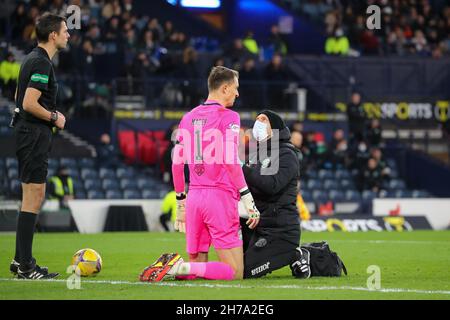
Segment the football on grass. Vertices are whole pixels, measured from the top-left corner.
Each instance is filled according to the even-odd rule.
[[[78,251],[74,254],[72,260],[72,264],[74,267],[74,272],[81,276],[90,276],[95,275],[101,271],[102,267],[102,259],[98,252],[94,250],[89,248],[85,248]]]

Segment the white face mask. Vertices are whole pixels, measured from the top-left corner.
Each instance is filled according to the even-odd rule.
[[[264,123],[258,120],[257,120],[254,125],[253,128],[253,134],[254,138],[258,141],[262,141],[266,139],[268,137],[267,128],[267,124]]]

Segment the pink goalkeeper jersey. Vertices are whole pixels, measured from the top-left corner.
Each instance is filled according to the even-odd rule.
[[[177,136],[177,144],[174,149],[172,171],[176,193],[183,192],[185,188],[184,180],[184,163],[188,163],[189,167],[190,179],[189,189],[219,188],[231,192],[234,198],[238,199],[238,191],[247,185],[239,162],[238,153],[240,122],[239,114],[227,108],[212,100],[208,100],[204,104],[200,105],[189,112],[183,117],[179,125]]]

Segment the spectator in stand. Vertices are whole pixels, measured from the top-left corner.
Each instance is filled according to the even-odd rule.
[[[271,28],[269,39],[269,43],[273,48],[275,53],[277,53],[281,55],[286,55],[288,52],[288,48],[287,43],[283,36],[280,32],[279,28],[277,25],[273,25]]]
[[[329,149],[329,161],[334,169],[341,169],[346,167],[347,161],[347,155],[348,151],[347,142],[345,138],[344,131],[341,129],[337,129],[334,133]]]
[[[361,103],[361,95],[357,92],[353,92],[351,96],[351,100],[347,107],[347,113],[349,126],[350,138],[350,142],[352,145],[364,139],[365,134],[366,120],[366,115],[363,107]]]
[[[368,142],[371,147],[379,147],[380,144],[382,139],[382,131],[380,121],[377,119],[372,119],[368,127],[366,137]]]
[[[290,130],[292,134],[295,130],[296,131],[300,133],[303,133],[304,129],[303,123],[300,121],[296,121],[291,124],[290,129]]]
[[[345,36],[343,30],[340,28],[338,28],[333,35],[327,38],[325,45],[325,50],[326,54],[331,55],[337,55],[346,56],[349,54],[350,46],[348,38]]]
[[[265,80],[269,81],[268,86],[269,104],[274,108],[280,109],[284,104],[284,91],[287,86],[286,82],[290,80],[290,75],[287,69],[283,64],[282,60],[282,56],[279,54],[274,54],[271,61],[265,69],[264,76]]]
[[[260,75],[256,67],[256,61],[250,57],[245,60],[243,67],[239,72],[240,88],[241,88],[240,93],[239,105],[245,108],[250,109],[257,109],[262,103],[259,92],[260,92],[260,84],[256,82],[260,80]]]
[[[367,161],[367,165],[364,171],[363,170],[362,181],[362,189],[365,190],[370,190],[376,193],[377,193],[381,190],[383,182],[383,179],[382,174],[378,167],[377,161],[375,159],[371,158]]]
[[[17,6],[10,18],[11,26],[10,25],[11,31],[11,35],[13,42],[16,42],[21,39],[25,28],[27,24],[28,19],[26,11],[25,4],[21,1]]]
[[[20,63],[16,62],[13,53],[9,52],[6,57],[4,61],[0,62],[0,87],[2,90],[2,95],[10,100],[14,100],[19,74],[20,68]]]
[[[391,170],[387,164],[382,153],[381,149],[377,148],[373,148],[371,151],[371,158],[375,159],[377,162],[377,168],[381,174],[383,182],[387,182],[390,180],[391,176]]]
[[[254,34],[253,31],[249,30],[246,35],[246,36],[243,41],[243,44],[246,49],[252,54],[254,55],[258,55],[259,51],[258,43],[257,42],[254,38]]]
[[[97,148],[97,161],[99,166],[116,169],[121,162],[120,154],[116,146],[111,143],[111,139],[109,135],[105,133],[101,135],[100,144]]]
[[[61,208],[68,208],[68,201],[74,199],[74,190],[73,181],[71,177],[69,176],[69,172],[67,167],[61,166],[63,167],[58,168],[57,174],[49,179],[48,184],[48,189],[49,199],[54,200],[59,200]]]
[[[229,58],[231,61],[233,68],[238,69],[240,69],[240,67],[245,59],[249,57],[252,54],[246,49],[248,48],[244,47],[243,40],[239,38],[235,38],[231,46],[225,50],[225,56]]]
[[[182,64],[178,67],[177,76],[179,79],[183,80],[182,89],[184,101],[183,102],[183,106],[187,108],[187,107],[198,104],[200,99],[200,95],[198,83],[196,81],[200,76],[197,65],[198,55],[194,48],[188,47],[183,51]]]

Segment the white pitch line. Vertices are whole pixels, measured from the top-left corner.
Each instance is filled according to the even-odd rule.
[[[389,293],[401,293],[432,294],[450,295],[450,291],[440,290],[424,290],[400,288],[382,288],[378,290],[372,290],[365,287],[360,287],[344,286],[340,287],[334,286],[312,286],[290,285],[253,285],[228,284],[196,283],[187,283],[171,281],[169,282],[151,283],[124,281],[92,280],[81,280],[81,284],[85,283],[90,284],[126,285],[134,285],[141,286],[145,285],[149,286],[198,288],[226,288],[234,289],[232,288],[245,289],[284,289],[307,290],[334,291],[334,290],[353,291],[359,291]],[[60,279],[44,280],[39,281],[33,280],[29,280],[0,278],[0,282],[24,282],[43,283],[47,282],[66,283],[67,280]]]

